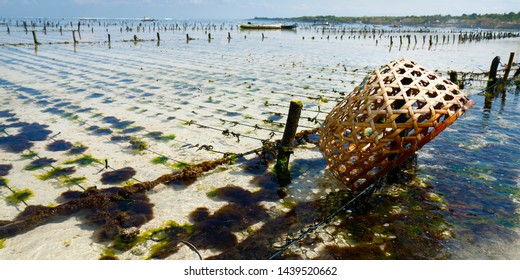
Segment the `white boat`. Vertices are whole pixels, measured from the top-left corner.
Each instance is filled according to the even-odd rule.
[[[245,24],[243,23],[238,26],[242,29],[293,29],[297,27],[297,25],[295,24],[283,24],[279,23],[269,24],[257,24],[249,22]]]
[[[140,21],[156,21],[156,19],[152,18],[145,17]]]

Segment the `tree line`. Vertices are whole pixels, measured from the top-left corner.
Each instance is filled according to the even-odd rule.
[[[322,16],[305,16],[289,18],[272,18],[254,17],[258,20],[276,20],[297,22],[302,23],[321,24],[325,23],[336,24],[365,24],[378,25],[401,26],[416,26],[439,27],[477,28],[490,28],[511,29],[520,28],[520,12],[511,12],[502,14],[463,14],[459,16],[445,15],[409,16],[369,16],[357,17],[335,16],[330,15]]]

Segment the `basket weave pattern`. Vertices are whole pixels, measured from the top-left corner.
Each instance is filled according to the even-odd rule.
[[[458,86],[409,60],[401,59],[384,65],[370,73],[359,86],[344,99],[338,103],[328,115],[320,131],[319,145],[331,172],[347,186],[354,190],[364,189],[388,172],[402,163],[425,144],[430,141],[474,104],[459,90]]]

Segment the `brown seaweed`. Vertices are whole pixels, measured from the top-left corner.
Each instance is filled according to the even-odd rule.
[[[103,173],[101,178],[101,182],[104,184],[118,184],[128,180],[132,178],[136,173],[136,171],[131,167],[125,167],[120,169]]]
[[[0,164],[0,176],[5,176],[9,174],[9,172],[13,167],[13,165],[11,164]]]
[[[187,166],[180,172],[172,174],[166,174],[152,181],[142,182],[123,187],[116,187],[100,190],[95,187],[88,188],[84,192],[68,191],[61,196],[68,201],[57,206],[53,207],[38,205],[27,206],[13,221],[3,221],[0,225],[0,239],[17,235],[37,227],[45,223],[50,219],[57,216],[70,216],[81,210],[89,210],[90,214],[86,217],[89,222],[100,226],[100,231],[96,234],[99,240],[113,239],[125,228],[140,226],[153,218],[153,208],[144,192],[148,191],[160,184],[168,184],[174,181],[189,178],[193,179],[219,166],[230,162],[231,157],[224,157],[217,160],[204,162],[196,165]]]
[[[67,141],[63,140],[57,140],[59,141],[55,141],[47,145],[46,148],[49,151],[65,151],[70,150],[73,146],[73,144]]]

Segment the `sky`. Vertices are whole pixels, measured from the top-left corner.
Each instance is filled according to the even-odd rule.
[[[0,17],[97,17],[120,18],[140,18],[145,17],[183,19],[246,19],[256,17],[291,17],[324,15],[347,16],[391,16],[448,14],[452,15],[496,13],[520,12],[520,0],[406,0],[307,0],[144,0],[4,0],[0,0]]]

